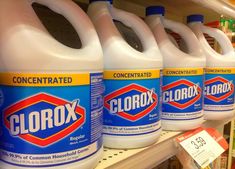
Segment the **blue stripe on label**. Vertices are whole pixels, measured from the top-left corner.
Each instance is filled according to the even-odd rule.
[[[120,136],[131,136],[144,135],[148,134],[153,133],[160,130],[161,128],[161,127],[153,131],[139,134],[117,134],[103,133],[103,134],[107,135]]]
[[[85,157],[78,160],[75,160],[70,162],[58,164],[53,165],[49,165],[37,166],[24,165],[20,165],[8,162],[1,159],[0,160],[1,161],[11,165],[20,167],[24,167],[28,168],[29,167],[34,168],[38,168],[53,167],[59,166],[75,163],[81,161],[92,156],[97,153],[100,149],[97,150],[97,151],[91,154],[90,155]]]
[[[229,109],[227,110],[217,110],[216,112],[222,112],[230,111],[234,111],[234,109]],[[214,112],[216,111],[214,110],[210,110],[204,109],[204,111],[213,112]]]
[[[179,121],[183,120],[181,121],[193,120],[203,118],[205,116],[199,116],[201,117],[187,119],[172,119],[162,118],[162,120],[166,120],[175,121]]]

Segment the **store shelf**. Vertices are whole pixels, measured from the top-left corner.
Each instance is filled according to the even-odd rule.
[[[182,19],[185,21],[185,17],[189,14],[198,13],[202,14],[206,16],[206,22],[210,22],[214,20],[218,20],[218,19],[221,14],[229,16],[233,18],[235,18],[235,1],[233,0],[176,0],[178,1],[172,0],[144,0],[146,1],[140,0],[117,0],[117,2],[118,6],[126,9],[127,10],[132,10],[131,12],[139,14],[140,16],[144,16],[144,10],[141,10],[141,7],[132,9],[134,8],[129,9],[128,4],[129,3],[133,3],[131,4],[136,6],[134,7],[138,7],[137,5],[143,6],[145,7],[151,5],[162,5],[166,7],[166,16],[172,19],[174,19],[173,18],[177,20]],[[125,2],[125,6],[121,5]]]
[[[153,5],[161,5],[165,7],[166,9],[166,17],[173,20],[181,22],[185,22],[186,20],[187,15],[198,13],[205,15],[205,22],[211,22],[219,19],[220,15],[219,13],[214,12],[214,10],[209,8],[208,6],[201,4],[199,5],[197,1],[202,1],[200,0],[195,0],[195,3],[191,0],[140,0],[114,0],[114,6],[120,9],[134,13],[139,16],[144,18],[145,16],[145,11],[146,7]],[[90,0],[74,0],[76,1],[84,4],[88,4]],[[218,1],[216,0],[204,0],[207,1]]]
[[[205,7],[210,9],[217,13],[229,16],[233,18],[235,18],[235,8],[234,4],[233,4],[228,0],[199,0],[201,1],[197,0],[191,0],[194,1],[196,3],[198,3],[200,5],[205,6]]]
[[[219,19],[220,15],[222,14],[230,17],[235,18],[235,1],[233,0],[176,0],[178,1],[172,0],[120,0],[114,0],[114,6],[121,9],[134,13],[140,16],[141,17],[145,17],[145,10],[147,6],[154,5],[163,5],[166,9],[166,17],[177,21],[184,22],[186,21],[186,16],[188,15],[197,13],[205,15],[205,22],[211,22]],[[88,4],[90,0],[74,0],[81,3],[83,3]]]
[[[178,150],[178,149],[174,141],[175,138],[183,133],[184,132],[171,132],[165,131],[163,132],[162,132],[161,136],[158,142],[146,148],[127,150],[124,149],[118,150],[111,149],[105,148],[103,157],[96,169],[106,169],[104,168],[111,169],[141,169],[152,168],[158,165],[167,159],[177,154]],[[232,120],[230,119],[231,120],[217,121],[205,121],[203,125],[203,127],[207,127],[218,128]]]
[[[220,15],[219,13],[215,13],[213,9],[211,9],[204,5],[198,5],[198,3],[191,0],[143,0],[114,0],[116,6],[125,10],[135,13],[140,16],[145,17],[145,9],[147,6],[154,5],[163,5],[166,9],[166,17],[170,19],[182,22],[186,22],[186,19],[187,15],[198,13],[202,14],[206,16],[205,19],[206,22],[210,22],[218,19]],[[134,8],[129,8],[129,7],[134,5]],[[212,1],[210,0],[205,0],[208,1]],[[197,1],[199,0],[194,0]]]
[[[158,142],[150,147],[138,149],[126,150],[125,149],[121,150],[107,149],[106,147],[104,150],[104,155],[97,168],[95,169],[102,169],[107,168],[118,169],[122,168],[129,169],[133,168],[138,169],[145,168],[149,168],[153,167],[169,158],[177,153],[177,148],[174,144],[174,142],[173,138],[174,138],[181,134],[181,132],[162,132],[161,136]]]

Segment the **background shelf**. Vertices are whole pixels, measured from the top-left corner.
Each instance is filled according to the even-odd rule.
[[[145,0],[114,0],[114,6],[121,9],[134,13],[141,17],[145,17],[145,8],[151,5],[163,5],[166,9],[166,17],[173,20],[182,22],[186,22],[186,19],[187,15],[198,13],[202,14],[206,16],[205,19],[206,22],[211,22],[216,20],[220,17],[219,13],[214,12],[214,9],[211,9],[210,6],[197,2],[199,0],[195,0],[195,2],[192,0]],[[81,3],[88,4],[90,0],[74,0]],[[217,0],[204,0],[207,1],[219,1]]]

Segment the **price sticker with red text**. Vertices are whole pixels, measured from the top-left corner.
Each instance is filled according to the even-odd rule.
[[[223,153],[228,147],[228,145],[226,141],[215,129],[209,128],[207,129],[199,128],[195,130],[187,132],[184,134],[176,138],[176,140],[186,151],[197,163],[197,164],[203,168],[205,168]]]

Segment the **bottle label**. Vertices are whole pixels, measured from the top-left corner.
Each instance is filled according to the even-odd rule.
[[[97,152],[102,146],[102,119],[103,103],[102,99],[103,91],[103,73],[92,73],[48,74],[0,73],[0,116],[1,120],[0,129],[0,146],[1,160],[6,163],[17,166],[34,168],[35,167],[50,167],[72,163],[89,157]]]
[[[162,104],[162,120],[189,120],[201,118],[203,115],[202,111],[203,95],[203,90],[204,74],[202,68],[173,68],[169,69],[164,69],[163,71]]]
[[[235,68],[207,68],[206,71],[205,82],[204,97],[205,95],[204,104],[204,110],[207,111],[230,111],[234,110],[234,86],[235,72]]]
[[[115,71],[105,71],[104,76],[105,87],[104,108],[104,134],[111,135],[125,136],[138,135],[146,134],[154,132],[161,128],[159,110],[160,83],[160,70],[117,70]]]

